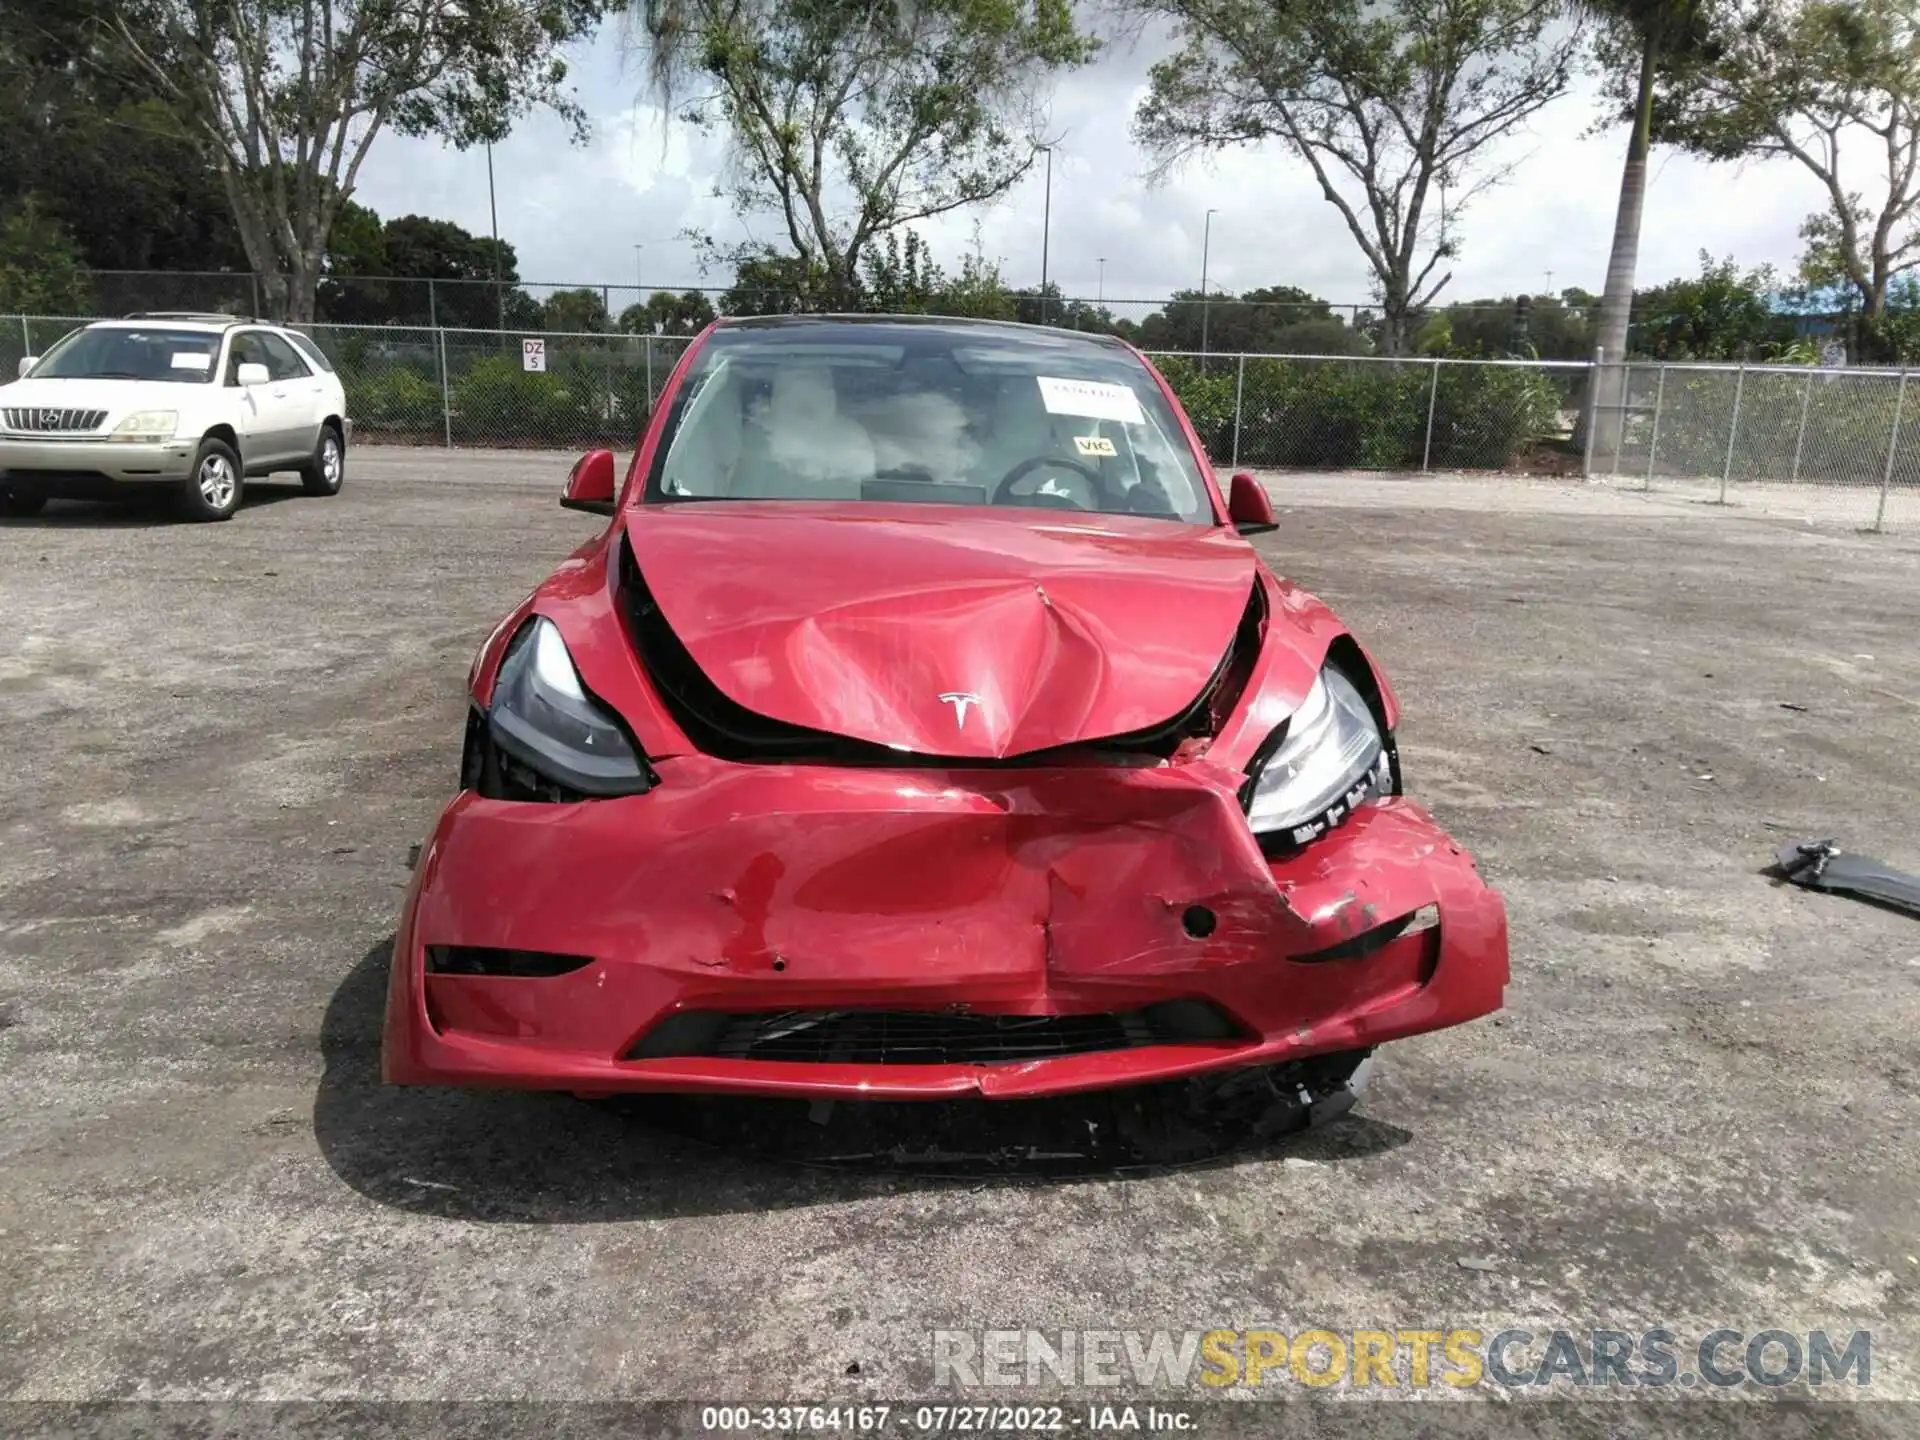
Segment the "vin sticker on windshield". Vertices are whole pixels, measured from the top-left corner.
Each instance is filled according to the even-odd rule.
[[[1054,414],[1113,421],[1130,425],[1144,425],[1145,418],[1136,393],[1127,385],[1038,375],[1037,380],[1045,408]]]
[[[1118,455],[1113,440],[1103,436],[1074,436],[1074,442],[1079,454],[1083,456],[1112,458]]]

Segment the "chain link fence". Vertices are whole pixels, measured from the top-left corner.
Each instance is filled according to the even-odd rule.
[[[689,340],[685,337],[321,326],[307,331],[335,365],[347,391],[358,438],[379,443],[556,448],[628,445],[644,426]],[[528,339],[542,343],[544,370],[528,370],[523,346]]]
[[[1358,357],[1222,355],[1195,356],[1148,352],[1179,394],[1212,458],[1221,464],[1277,468],[1486,471],[1577,475],[1582,459],[1573,441],[1590,367],[1579,363]]]
[[[1920,523],[1920,386],[1905,371],[1826,368],[1631,364],[1620,367],[1622,412],[1619,424],[1594,428],[1613,443],[1591,457],[1590,473],[1618,484],[1784,514],[1847,522],[1875,531]]]
[[[1149,352],[1179,396],[1216,464],[1278,469],[1482,472],[1599,479],[1610,483],[1879,530],[1920,524],[1920,387],[1900,371],[1644,363],[1608,367],[1577,362]],[[391,444],[568,449],[629,446],[648,420],[691,336],[322,324],[306,328],[342,376],[359,440]],[[0,316],[0,364],[10,378],[21,356],[42,354],[83,317]],[[527,340],[541,341],[545,369],[527,369]],[[1594,425],[1580,423],[1589,404],[1596,406]]]

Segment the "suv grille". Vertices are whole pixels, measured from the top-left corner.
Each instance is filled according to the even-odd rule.
[[[98,430],[104,423],[107,413],[105,409],[89,409],[27,407],[23,408],[8,408],[0,412],[7,430],[17,433],[68,434],[86,433]]]

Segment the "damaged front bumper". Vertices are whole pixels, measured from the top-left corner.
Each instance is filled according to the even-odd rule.
[[[1235,777],[1196,766],[928,771],[734,765],[693,756],[660,764],[660,786],[644,796],[571,804],[504,803],[464,792],[448,806],[419,862],[395,941],[382,1069],[391,1083],[869,1099],[1010,1098],[1098,1090],[1361,1049],[1497,1011],[1508,975],[1505,908],[1465,855],[1420,807],[1399,798],[1368,803],[1323,839],[1286,858],[1263,856],[1234,796]]]

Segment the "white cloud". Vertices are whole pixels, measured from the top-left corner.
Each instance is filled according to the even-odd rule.
[[[1060,139],[1053,170],[1048,273],[1068,294],[1092,296],[1103,283],[1106,297],[1153,300],[1200,283],[1205,211],[1215,209],[1207,258],[1210,285],[1225,291],[1292,283],[1341,303],[1369,300],[1366,268],[1343,222],[1302,165],[1278,146],[1223,154],[1148,189],[1145,158],[1129,138],[1130,120],[1158,46],[1151,41],[1109,47],[1098,64],[1063,80],[1053,99],[1050,128]],[[574,148],[557,118],[536,115],[493,151],[500,233],[519,253],[521,275],[538,282],[632,285],[637,269],[647,288],[726,283],[726,275],[700,276],[684,229],[711,230],[724,241],[779,237],[779,226],[764,216],[745,220],[714,194],[725,146],[644,101],[642,79],[609,34],[578,55],[575,80],[596,126],[590,144]],[[1509,182],[1479,198],[1468,213],[1450,296],[1461,299],[1548,288],[1602,288],[1625,146],[1624,130],[1589,133],[1599,113],[1597,93],[1588,87],[1542,112],[1501,157],[1516,166]],[[1822,202],[1814,181],[1790,161],[1736,168],[1657,151],[1639,261],[1643,285],[1695,272],[1699,250],[1789,269],[1799,256],[1799,222]],[[358,198],[384,215],[420,213],[451,219],[480,234],[490,230],[485,154],[386,135],[363,168]],[[976,227],[1012,285],[1036,284],[1041,276],[1044,183],[1039,167],[999,204],[927,223],[922,230],[940,257],[952,263],[971,245]]]

